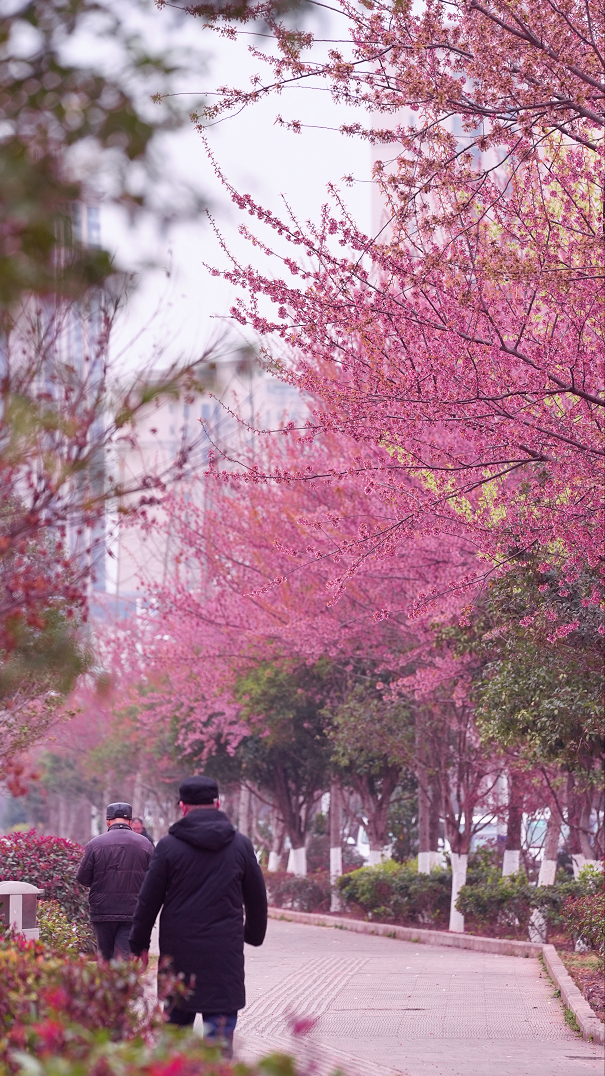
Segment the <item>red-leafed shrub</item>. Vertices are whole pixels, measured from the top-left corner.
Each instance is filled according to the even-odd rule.
[[[156,1006],[145,1000],[143,981],[134,962],[104,966],[83,956],[72,959],[59,958],[41,942],[28,942],[20,936],[9,936],[0,940],[0,1072],[7,1066],[9,1071],[17,1071],[10,1059],[14,1050],[31,1050],[36,1053],[45,1051],[52,1039],[54,1051],[76,1058],[86,1055],[90,1047],[90,1032],[103,1028],[112,1041],[133,1037],[137,1031],[161,1022],[157,1017]]]
[[[82,956],[75,959],[59,959],[44,944],[12,936],[0,938],[0,1076],[13,1076],[34,1071],[40,1076],[211,1076],[243,1076],[243,1066],[236,1069],[203,1044],[195,1034],[164,1026],[160,1006],[150,998],[149,984],[134,961],[101,965]],[[275,1076],[296,1076],[296,1067],[291,1058],[275,1056],[245,1070],[246,1076],[261,1076],[270,1072]],[[170,994],[183,990],[174,979],[169,985]]]
[[[284,871],[279,872],[264,872],[265,881],[268,894],[269,903],[276,907],[301,911],[323,913],[330,910],[330,900],[331,894],[330,877],[327,872],[317,872],[301,878]]]
[[[59,837],[39,835],[34,829],[26,833],[15,833],[0,837],[0,881],[26,881],[44,890],[44,899],[57,901],[70,919],[88,921],[88,907],[87,892],[76,880],[76,873],[84,851],[80,845]]]
[[[595,950],[605,961],[605,889],[601,888],[576,898],[570,897],[564,902],[562,918],[574,942],[581,940],[590,948]]]

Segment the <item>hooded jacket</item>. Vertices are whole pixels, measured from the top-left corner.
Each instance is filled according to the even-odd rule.
[[[160,963],[169,962],[172,970],[183,975],[192,992],[178,1007],[207,1014],[228,1014],[245,1007],[244,964],[243,941],[255,946],[263,944],[267,924],[267,899],[264,879],[249,839],[236,831],[222,811],[214,808],[203,808],[191,812],[170,827],[169,834],[158,842],[136,906],[130,938],[131,951],[136,955],[149,948],[152,927],[161,908],[159,931]]]
[[[110,921],[124,922],[131,920],[142,883],[153,852],[150,842],[141,835],[134,833],[127,824],[116,823],[106,832],[93,838],[87,845],[77,873],[77,882],[90,888],[89,897],[90,918],[93,922]]]

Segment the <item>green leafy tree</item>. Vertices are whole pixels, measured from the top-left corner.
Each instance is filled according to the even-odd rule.
[[[157,136],[176,127],[185,117],[165,91],[173,87],[180,68],[164,50],[150,51],[133,30],[136,13],[148,7],[150,0],[122,6],[110,0],[16,0],[0,13],[0,338],[0,723],[2,762],[10,767],[12,756],[44,735],[57,704],[87,663],[77,626],[86,618],[88,581],[103,545],[107,504],[119,515],[147,511],[191,459],[192,444],[182,445],[161,474],[142,471],[126,484],[111,472],[108,449],[120,443],[135,445],[138,416],[162,397],[200,388],[199,367],[175,365],[161,377],[138,369],[129,381],[116,377],[108,358],[108,341],[124,288],[109,255],[80,226],[86,204],[103,197],[133,213],[148,212],[166,218],[197,204],[191,192],[184,198],[157,155]],[[190,61],[184,52],[180,69]]]
[[[509,749],[522,751],[524,758],[535,763],[553,763],[574,772],[591,773],[603,763],[602,718],[604,697],[602,672],[605,649],[604,615],[596,594],[597,574],[588,570],[570,583],[559,570],[541,570],[537,556],[520,564],[496,581],[471,615],[467,626],[441,629],[440,638],[456,655],[473,658],[473,677],[477,719],[485,737]]]
[[[169,90],[176,66],[162,51],[152,54],[128,25],[128,12],[107,0],[20,0],[0,17],[0,107],[4,122],[0,138],[0,199],[3,209],[0,231],[0,307],[10,310],[27,293],[80,297],[90,285],[103,283],[113,266],[106,250],[79,242],[71,206],[89,197],[102,173],[112,199],[134,210],[146,206],[158,210],[159,171],[154,166],[152,147],[155,134],[174,127],[181,119],[170,96],[153,105],[151,96]],[[104,55],[108,44],[115,62],[105,67],[95,58]],[[143,10],[151,5],[137,0],[127,7]],[[94,35],[95,49],[90,49],[90,38]]]
[[[234,694],[241,707],[241,716],[250,730],[238,747],[242,776],[268,792],[284,824],[293,849],[298,850],[297,872],[306,873],[305,843],[317,799],[326,786],[330,762],[330,745],[326,735],[323,709],[332,686],[332,667],[327,660],[321,659],[313,665],[297,664],[284,658],[271,661],[263,661],[238,678]]]
[[[587,570],[570,582],[562,571],[545,568],[537,555],[523,560],[493,584],[468,619],[467,626],[439,629],[440,642],[466,661],[471,671],[471,689],[478,726],[484,743],[500,745],[511,759],[522,763],[525,768],[538,767],[549,784],[553,806],[569,825],[569,851],[591,858],[603,852],[603,807],[602,774],[605,759],[602,722],[604,700],[602,676],[605,638],[602,608],[598,600],[596,571]],[[590,819],[595,809],[600,820],[595,834]]]
[[[379,680],[372,684],[372,677],[364,676],[363,682],[349,681],[341,702],[327,708],[324,713],[329,729],[328,735],[332,746],[332,758],[344,785],[355,790],[361,801],[360,822],[366,826],[369,838],[371,858],[378,856],[389,842],[389,817],[393,795],[408,771],[414,744],[414,728],[413,711],[409,700],[392,698],[387,684]]]

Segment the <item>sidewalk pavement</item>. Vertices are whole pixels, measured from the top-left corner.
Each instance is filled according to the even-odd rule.
[[[270,919],[267,939],[260,950],[246,946],[247,1008],[241,1012],[235,1039],[236,1057],[249,1062],[275,1049],[295,1053],[304,1061],[315,1063],[314,1076],[327,1076],[339,1067],[348,1076],[579,1076],[603,1072],[603,1048],[584,1041],[567,1027],[562,1007],[538,960],[426,946],[396,940]],[[291,1036],[291,1022],[307,1018],[314,1023],[305,1035]]]

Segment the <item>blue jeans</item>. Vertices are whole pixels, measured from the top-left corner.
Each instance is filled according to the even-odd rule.
[[[238,1011],[227,1014],[202,1013],[204,1029],[204,1038],[208,1043],[222,1046],[224,1058],[231,1058],[233,1050],[233,1038],[238,1016]],[[169,1011],[168,1022],[175,1025],[183,1027],[192,1026],[196,1016],[196,1012],[174,1008]]]

